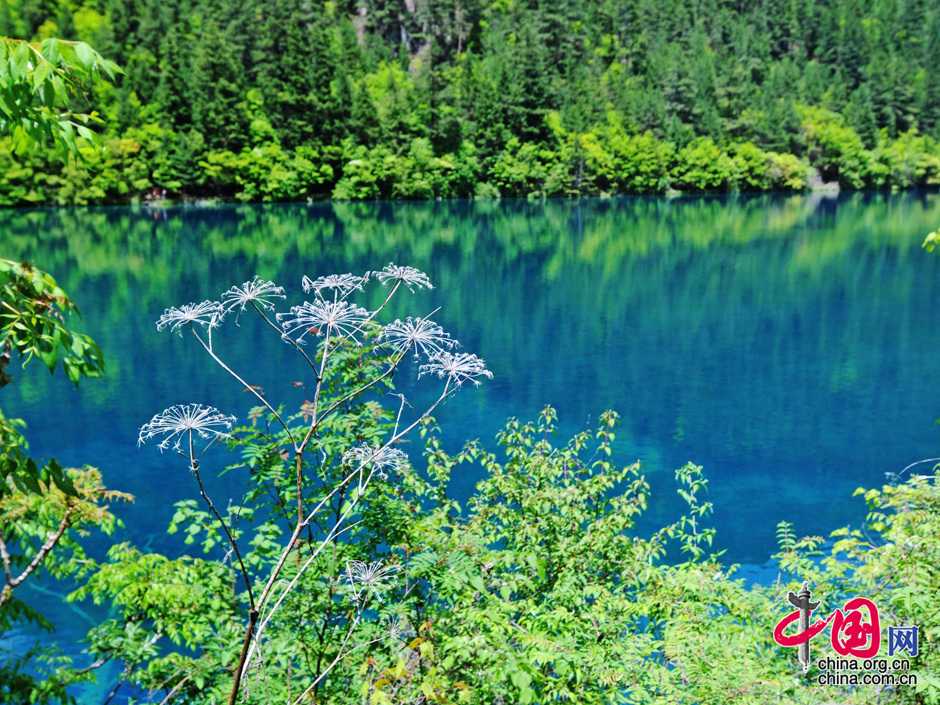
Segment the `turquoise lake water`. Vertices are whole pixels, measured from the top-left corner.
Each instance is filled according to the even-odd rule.
[[[681,509],[671,472],[689,459],[705,467],[718,543],[729,561],[761,566],[774,550],[775,523],[791,520],[800,534],[823,534],[864,517],[864,503],[850,495],[857,486],[874,486],[916,459],[940,455],[940,258],[919,248],[924,235],[940,225],[940,195],[919,193],[899,195],[849,195],[830,200],[807,197],[708,198],[397,204],[339,204],[0,211],[0,255],[31,260],[54,274],[83,310],[82,325],[105,349],[107,375],[76,388],[31,366],[2,391],[4,413],[25,418],[34,455],[101,467],[108,485],[137,495],[135,504],[117,508],[127,527],[121,537],[178,554],[178,539],[163,535],[175,501],[194,496],[191,476],[149,448],[136,448],[137,428],[154,413],[175,402],[205,402],[244,415],[253,402],[184,340],[154,331],[154,321],[166,306],[209,298],[257,273],[299,292],[300,276],[380,268],[391,260],[427,271],[437,288],[404,300],[391,314],[422,313],[441,307],[435,318],[488,363],[496,378],[451,400],[437,415],[449,449],[474,436],[492,445],[494,434],[508,416],[531,418],[546,404],[557,406],[565,434],[582,429],[607,407],[620,411],[619,460],[640,460],[655,491],[641,531],[671,521]],[[247,320],[227,349],[228,357],[268,391],[289,403],[302,401],[288,382],[301,373],[287,347]],[[239,488],[228,478],[212,483],[218,504],[236,499]],[[455,479],[451,493],[464,499],[479,477],[468,473]],[[55,595],[37,593],[35,600],[55,601]]]

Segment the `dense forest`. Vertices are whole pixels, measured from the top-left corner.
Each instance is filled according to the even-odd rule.
[[[801,190],[822,179],[850,188],[899,188],[940,182],[940,6],[925,0],[768,0],[749,2],[722,0],[400,0],[0,0],[0,35],[40,39],[52,36],[85,40],[125,70],[117,84],[89,88],[84,108],[99,111],[104,139],[85,145],[79,158],[50,149],[43,155],[17,155],[9,142],[0,143],[0,204],[112,202],[177,195],[258,200],[529,196],[661,192],[675,190]]]

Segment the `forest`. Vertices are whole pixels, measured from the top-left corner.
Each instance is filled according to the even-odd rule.
[[[319,199],[396,199],[530,197],[709,191],[803,190],[828,181],[846,188],[901,188],[940,184],[940,49],[940,7],[925,0],[765,0],[757,2],[653,0],[402,0],[396,3],[373,0],[0,0],[0,37],[82,39],[124,70],[115,83],[89,84],[81,97],[83,111],[97,116],[98,140],[82,140],[78,154],[50,148],[21,154],[9,138],[0,141],[0,205],[108,203],[183,197],[275,201]]]

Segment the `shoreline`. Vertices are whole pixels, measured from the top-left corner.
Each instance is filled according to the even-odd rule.
[[[120,202],[93,202],[80,204],[28,203],[13,205],[0,205],[0,212],[99,209],[124,209],[157,211],[194,208],[203,209],[249,206],[359,206],[390,206],[444,204],[506,204],[535,206],[548,203],[609,202],[643,200],[674,202],[720,199],[739,202],[763,198],[778,199],[800,197],[821,201],[836,202],[852,197],[903,196],[925,196],[940,194],[940,184],[934,185],[916,185],[905,188],[867,187],[856,189],[841,187],[834,191],[825,189],[806,189],[798,191],[779,189],[757,190],[703,190],[648,193],[638,192],[621,192],[609,194],[586,194],[574,196],[542,196],[534,198],[511,196],[488,198],[460,197],[440,197],[420,199],[399,199],[385,198],[363,199],[341,199],[330,197],[287,200],[239,200],[234,198],[187,196],[154,200],[136,199]]]

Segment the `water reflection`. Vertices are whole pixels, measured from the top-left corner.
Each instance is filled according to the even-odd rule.
[[[296,287],[303,273],[373,269],[393,260],[427,270],[438,287],[407,306],[407,313],[444,307],[438,317],[498,375],[494,383],[455,399],[439,414],[449,446],[476,435],[488,440],[507,415],[532,416],[546,402],[559,406],[566,431],[577,430],[604,408],[617,408],[625,418],[619,445],[623,461],[640,458],[658,490],[647,521],[652,525],[670,518],[679,508],[671,488],[671,469],[690,459],[704,465],[712,481],[719,541],[733,561],[763,561],[772,549],[775,521],[791,519],[802,533],[821,533],[862,516],[862,504],[850,499],[851,490],[937,450],[938,329],[935,313],[940,291],[940,260],[919,250],[920,238],[940,221],[940,198],[935,194],[848,196],[836,201],[770,197],[478,203],[350,204],[1,211],[0,244],[4,255],[31,260],[54,273],[83,309],[84,327],[100,341],[108,359],[108,376],[73,391],[64,380],[31,370],[5,391],[4,409],[28,419],[34,451],[101,466],[110,484],[138,495],[138,503],[124,512],[132,537],[159,541],[174,501],[192,492],[185,474],[170,475],[161,459],[135,449],[135,428],[157,409],[178,401],[208,401],[239,414],[252,403],[182,341],[155,334],[152,323],[165,306],[214,295],[256,273]],[[292,362],[288,349],[245,323],[244,335],[231,339],[230,358],[251,370],[251,381],[293,399],[281,369]],[[453,492],[464,497],[478,477],[456,479]]]

